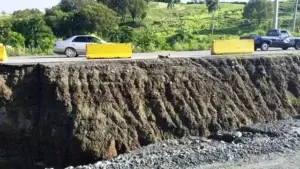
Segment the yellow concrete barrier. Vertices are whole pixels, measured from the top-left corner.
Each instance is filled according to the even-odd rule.
[[[254,40],[214,40],[213,43],[211,51],[211,54],[214,55],[233,54],[241,54],[254,53]]]
[[[3,44],[0,44],[0,61],[6,61],[7,59],[7,55],[5,47]]]
[[[105,59],[124,58],[131,58],[132,56],[132,47],[131,43],[116,44],[114,43],[108,43],[106,44],[87,44],[86,47],[86,55],[87,59]]]

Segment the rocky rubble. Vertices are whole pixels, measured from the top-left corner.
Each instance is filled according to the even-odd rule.
[[[223,130],[229,131],[251,124],[261,122],[269,122],[298,114],[300,106],[300,57],[295,56],[273,58],[211,59],[193,58],[121,61],[97,61],[81,63],[60,63],[41,65],[14,66],[10,65],[0,65],[0,166],[13,169],[31,169],[48,167],[63,168],[71,165],[75,166],[113,158],[150,144],[170,139],[175,139],[192,136],[207,136]]]
[[[189,137],[177,140],[169,140],[153,144],[150,145],[126,154],[121,155],[114,159],[106,161],[101,161],[94,164],[84,166],[72,167],[68,167],[65,169],[132,169],[136,168],[151,169],[155,168],[164,169],[176,168],[180,169],[185,168],[195,168],[215,163],[225,163],[238,161],[241,160],[245,161],[253,159],[251,157],[256,156],[276,154],[282,154],[300,151],[300,118],[289,118],[281,121],[264,124],[259,124],[247,126],[247,128],[242,128],[232,133],[224,132],[217,134],[220,136],[224,136],[225,140],[216,139],[209,139],[202,137]],[[229,136],[237,138],[231,142],[225,141]],[[237,134],[240,137],[236,137]]]

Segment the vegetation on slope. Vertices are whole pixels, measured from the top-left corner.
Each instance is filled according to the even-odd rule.
[[[35,9],[29,9],[17,11],[10,15],[6,15],[0,16],[0,42],[9,46],[8,51],[9,55],[20,55],[51,54],[53,42],[58,39],[63,39],[70,36],[78,34],[95,34],[108,41],[117,42],[132,42],[135,46],[135,52],[161,51],[164,50],[204,50],[209,49],[213,39],[235,39],[242,35],[251,33],[264,34],[272,26],[272,3],[267,0],[251,0],[254,4],[246,9],[244,3],[219,3],[214,16],[214,34],[211,35],[211,23],[212,16],[209,12],[208,5],[202,2],[197,4],[181,4],[176,1],[150,2],[146,0],[99,0],[96,2],[93,0],[62,0],[60,4],[49,9],[44,13]],[[280,3],[280,27],[290,29],[292,25],[292,17],[293,5],[292,0]],[[258,7],[268,10],[263,15],[253,12]],[[295,34],[296,36],[300,32],[298,28]]]

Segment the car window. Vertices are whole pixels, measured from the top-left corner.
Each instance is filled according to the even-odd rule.
[[[94,37],[89,37],[88,36],[89,42],[94,43],[100,43],[102,42],[98,39]]]
[[[85,37],[77,37],[72,41],[75,42],[85,43],[89,42],[87,38]]]

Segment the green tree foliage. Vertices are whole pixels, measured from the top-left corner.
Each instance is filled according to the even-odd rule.
[[[55,6],[50,9],[46,9],[46,12],[44,18],[47,25],[51,28],[53,32],[56,37],[61,37],[65,38],[72,35],[74,31],[72,24],[73,20],[73,13],[71,13],[63,12],[60,7],[61,6]]]
[[[45,39],[49,39],[49,41],[53,41],[54,37],[50,27],[48,27],[42,17],[36,17],[38,18],[21,19],[17,19],[13,20],[12,29],[14,31],[22,34],[25,38],[25,46],[29,48],[36,48],[40,47]],[[45,50],[46,50],[50,49],[52,45],[50,46],[51,45],[45,46],[44,44]]]
[[[95,0],[61,0],[61,3],[60,1],[59,5],[62,10],[62,11],[66,12],[70,12],[78,10],[84,8],[88,5],[94,4]]]
[[[106,6],[102,4],[96,3],[92,4],[94,5],[89,5],[84,8],[80,9],[79,11],[74,14],[73,25],[78,32],[79,33],[94,33],[94,32],[104,34],[109,30],[117,26],[118,20],[116,12]]]
[[[279,4],[279,9],[282,13],[287,15],[293,13],[295,8],[295,2],[297,1],[293,0],[286,0],[284,1],[280,1]],[[300,7],[298,4],[298,11],[300,11]],[[298,1],[299,2],[300,4],[300,1]]]
[[[9,31],[8,36],[9,34],[9,39],[8,37],[5,43],[5,44],[15,47],[20,48],[24,47],[25,37],[24,39],[23,35],[17,32]]]
[[[10,22],[6,20],[1,20],[0,25],[0,44],[1,42],[3,43],[5,42],[5,38],[8,37],[9,37],[9,33],[11,30],[11,22]]]
[[[52,43],[54,38],[53,34],[50,28],[46,24],[43,18],[43,13],[37,9],[27,9],[23,10],[19,10],[13,13],[12,22],[11,20],[12,25],[11,30],[13,31],[10,31],[8,36],[10,37],[6,42],[6,44],[8,44],[19,47],[24,46],[31,48],[41,48],[47,50],[49,50],[52,46],[51,42]]]
[[[15,47],[23,47],[25,39],[20,33],[14,32],[11,29],[12,25],[11,25],[10,21],[6,20],[2,20],[0,23],[0,43],[5,43],[3,44],[9,45]]]
[[[141,17],[146,11],[147,7],[147,4],[145,0],[129,0],[129,4],[128,9],[132,18],[132,19],[135,23],[137,17]]]
[[[215,17],[215,13],[219,6],[219,0],[206,0],[206,4],[208,11],[211,15],[211,32],[212,36],[214,32],[214,25]]]
[[[37,9],[26,9],[24,10],[19,10],[12,13],[13,17],[17,18],[21,19],[19,18],[23,18],[38,17],[42,17],[43,15],[43,13]]]
[[[99,0],[97,1],[106,5],[110,8],[117,12],[118,16],[121,16],[123,22],[124,22],[126,18],[126,14],[128,13],[129,1],[127,0]]]
[[[265,0],[249,0],[249,2],[245,5],[243,13],[243,17],[252,21],[254,21],[255,19],[257,27],[259,27],[263,21],[267,19],[272,18],[273,10],[273,4],[271,1]]]
[[[133,21],[135,22],[138,17],[142,18],[146,16],[147,5],[147,1],[145,0],[98,0],[98,2],[100,2],[106,5],[110,8],[117,12],[118,15],[122,17],[122,21],[124,22],[125,20],[126,14],[129,13]]]
[[[109,41],[113,42],[126,43],[134,41],[134,33],[133,28],[127,26],[124,26],[120,27],[120,29],[115,29],[109,32],[108,39],[109,37]]]
[[[169,3],[170,0],[155,0],[153,1],[160,2]],[[180,3],[182,1],[178,0],[174,0],[174,3]]]

